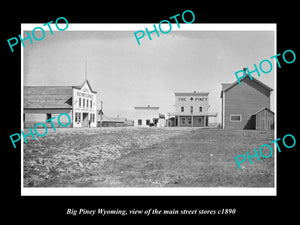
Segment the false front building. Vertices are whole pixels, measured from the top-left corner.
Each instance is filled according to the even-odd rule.
[[[193,91],[195,92],[175,92],[175,113],[169,113],[168,126],[189,127],[208,127],[208,117],[216,117],[217,113],[208,112],[209,110],[209,92],[199,92]]]
[[[134,109],[135,115],[134,122],[134,126],[143,127],[151,126],[158,127],[164,127],[165,125],[165,117],[164,115],[159,113],[159,108],[161,107],[154,107],[149,105],[147,106],[135,106]]]
[[[67,113],[71,119],[72,122],[70,127],[96,127],[97,123],[96,118],[96,96],[97,92],[93,91],[88,81],[86,79],[81,86],[24,86],[24,103],[23,120],[25,128],[33,127],[38,123],[44,123],[49,127],[52,126],[50,122],[44,122],[53,117],[57,118],[60,113]],[[60,127],[58,123],[54,127]],[[68,120],[65,116],[66,120]]]

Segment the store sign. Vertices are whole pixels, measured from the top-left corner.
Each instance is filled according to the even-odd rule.
[[[88,98],[92,98],[93,100],[93,95],[92,94],[88,94],[81,92],[77,92],[77,96],[85,97]]]

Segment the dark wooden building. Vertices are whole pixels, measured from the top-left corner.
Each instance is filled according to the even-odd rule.
[[[273,112],[268,108],[264,107],[266,108],[261,109],[257,112],[253,114],[253,116],[255,120],[255,129],[258,130],[270,130],[274,129],[274,112]]]
[[[270,94],[273,89],[264,84],[258,80],[254,78],[250,79],[249,76],[245,76],[241,81],[241,86],[237,81],[233,83],[223,83],[222,86],[221,96],[222,102],[222,125],[223,129],[259,129],[266,130],[274,128],[274,113],[270,109]]]

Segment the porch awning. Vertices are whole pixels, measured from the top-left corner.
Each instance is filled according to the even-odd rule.
[[[168,117],[183,116],[204,116],[213,117],[217,117],[218,113],[216,112],[210,112],[206,113],[199,113],[195,114],[181,113],[171,113],[167,114],[170,116]]]

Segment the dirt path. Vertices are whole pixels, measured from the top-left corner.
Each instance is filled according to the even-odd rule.
[[[55,132],[49,132],[47,135],[36,140],[31,140],[26,144],[24,144],[24,187],[50,187],[73,186],[80,186],[103,179],[98,177],[93,176],[93,171],[97,168],[101,167],[105,162],[117,159],[126,155],[135,150],[142,150],[148,147],[162,142],[167,139],[190,131],[191,128],[182,129],[138,128],[128,127],[130,128],[123,128],[67,129],[59,129]]]

